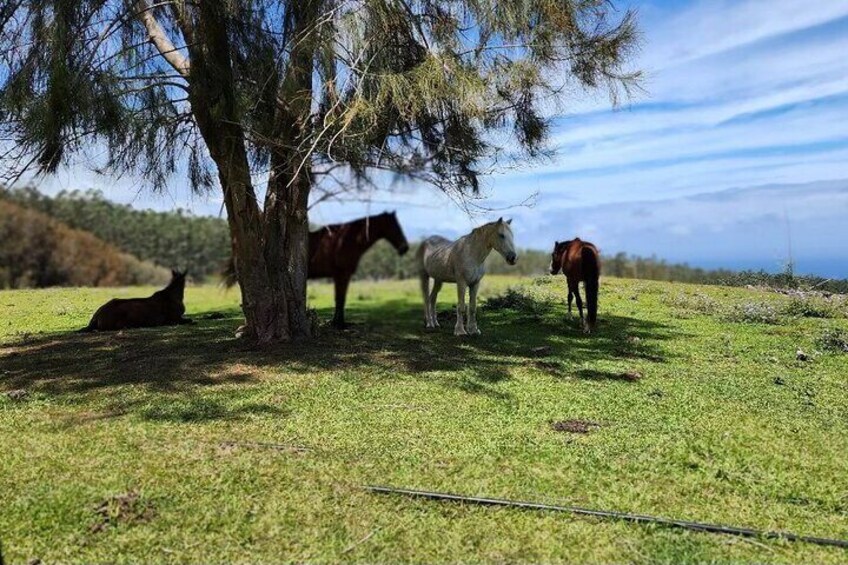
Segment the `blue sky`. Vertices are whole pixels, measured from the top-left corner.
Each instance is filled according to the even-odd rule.
[[[594,241],[606,252],[624,251],[659,256],[694,264],[779,269],[788,256],[789,240],[799,269],[848,278],[848,187],[848,16],[848,0],[768,0],[632,1],[623,4],[637,9],[645,41],[633,65],[646,71],[645,92],[616,110],[607,101],[577,93],[565,103],[565,113],[557,118],[552,135],[558,157],[538,166],[498,174],[485,180],[486,204],[514,218],[518,245],[547,249],[551,241],[577,235]],[[408,185],[371,195],[371,202],[321,204],[311,211],[313,223],[340,221],[389,208],[397,209],[410,239],[434,232],[454,237],[501,212],[469,215],[428,187]],[[149,195],[140,184],[126,178],[117,182],[78,170],[66,170],[42,184],[49,190],[96,186],[117,200],[159,209],[181,206],[202,215],[219,213],[219,196],[190,196],[177,178],[169,195]],[[515,206],[535,194],[533,207]]]

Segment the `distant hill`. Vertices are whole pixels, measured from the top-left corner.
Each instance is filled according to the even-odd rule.
[[[170,274],[167,270],[136,258],[84,231],[73,229],[63,223],[40,212],[0,199],[0,288],[13,288],[67,286],[105,286],[159,284],[168,280]]]
[[[0,198],[46,214],[74,228],[88,231],[104,241],[140,259],[152,262],[162,267],[187,270],[193,278],[198,279],[217,274],[230,253],[229,230],[226,221],[219,218],[192,215],[182,210],[159,212],[148,210],[137,210],[129,206],[111,202],[99,191],[64,191],[51,198],[31,187],[11,190],[0,188]]]

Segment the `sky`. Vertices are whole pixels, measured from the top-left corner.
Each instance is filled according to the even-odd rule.
[[[606,98],[578,95],[566,101],[564,114],[556,117],[551,137],[557,157],[539,165],[493,175],[484,181],[487,211],[470,215],[433,189],[416,185],[393,186],[391,192],[375,192],[368,202],[322,203],[311,210],[312,223],[338,222],[395,208],[409,239],[437,233],[453,238],[498,215],[513,217],[517,245],[547,250],[554,241],[578,236],[593,241],[606,253],[624,252],[661,257],[700,266],[781,270],[791,255],[799,271],[834,277],[848,277],[848,155],[848,0],[632,0],[615,5],[636,8],[644,42],[631,66],[645,71],[644,91],[615,109]],[[184,207],[198,214],[220,214],[220,196],[192,196],[177,178],[170,193],[153,196],[138,182],[98,177],[83,170],[65,170],[40,184],[49,192],[72,188],[100,188],[114,200],[157,209]]]

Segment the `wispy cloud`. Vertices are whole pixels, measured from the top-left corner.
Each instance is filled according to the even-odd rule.
[[[848,0],[801,2],[797,0],[628,0],[620,6],[637,8],[644,34],[644,49],[633,65],[646,71],[646,93],[615,112],[606,100],[583,96],[570,100],[569,113],[556,120],[553,139],[558,158],[539,167],[507,172],[485,179],[491,206],[497,208],[520,202],[538,191],[537,207],[515,209],[517,239],[523,245],[547,247],[548,239],[579,234],[595,238],[604,249],[659,254],[695,262],[710,259],[717,250],[729,261],[759,255],[761,260],[775,263],[784,251],[779,229],[785,205],[792,222],[801,222],[808,252],[846,258],[848,252],[829,241],[848,240],[848,227],[833,214],[845,214],[841,179],[848,179],[848,56]],[[410,184],[393,193],[375,193],[372,203],[322,203],[311,212],[314,223],[328,223],[396,207],[411,238],[435,232],[455,236],[499,212],[471,218],[435,190]],[[149,196],[133,180],[112,181],[71,170],[51,183],[54,189],[94,185],[120,200],[158,208],[185,206],[199,213],[219,213],[220,199],[191,196],[182,188],[167,196]],[[773,248],[756,244],[741,248],[734,241],[766,232]],[[743,189],[768,185],[770,189]]]

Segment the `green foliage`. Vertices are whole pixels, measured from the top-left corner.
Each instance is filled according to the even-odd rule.
[[[726,317],[729,321],[745,323],[772,324],[779,324],[783,322],[784,318],[781,314],[780,310],[772,304],[768,303],[749,301],[735,306],[727,311]]]
[[[797,317],[822,318],[832,318],[839,315],[838,308],[835,303],[820,296],[812,295],[803,295],[799,296],[792,296],[784,311],[787,315]]]
[[[841,328],[829,328],[823,332],[823,333],[819,340],[819,344],[823,349],[844,353],[848,353],[848,330]]]
[[[317,167],[345,163],[358,179],[378,169],[424,179],[463,196],[477,191],[480,173],[506,157],[524,160],[544,155],[551,112],[567,92],[600,90],[615,100],[635,86],[641,74],[625,68],[639,41],[634,16],[607,1],[548,0],[388,1],[380,0],[241,0],[204,4],[177,0],[167,5],[127,0],[39,1],[0,0],[0,16],[4,25],[0,41],[0,103],[5,133],[17,143],[15,155],[24,166],[33,155],[42,170],[50,171],[96,143],[107,150],[106,166],[115,171],[135,171],[160,188],[183,160],[196,188],[210,186],[209,156],[215,158],[220,126],[243,138],[257,173],[267,169],[272,154],[291,152],[287,136],[295,135],[302,144],[295,153]],[[155,35],[173,46],[165,50],[155,47],[143,15],[156,23]]]
[[[88,231],[99,238],[129,254],[169,269],[188,270],[192,277],[200,279],[217,274],[230,254],[229,230],[226,221],[210,217],[190,215],[181,210],[169,212],[156,212],[149,210],[138,210],[109,201],[98,190],[61,192],[54,197],[47,197],[31,187],[13,190],[0,190],[0,198],[42,212],[74,228]]]
[[[164,283],[169,279],[169,272],[148,262],[143,262],[86,232],[69,228],[67,225],[39,212],[19,206],[11,202],[0,199],[0,288],[48,287],[53,286],[108,286]]]

